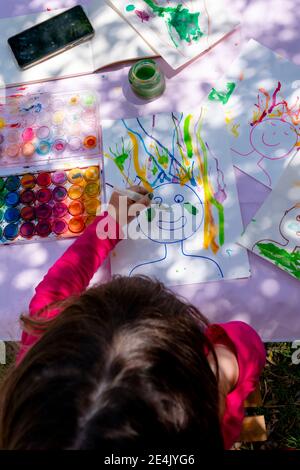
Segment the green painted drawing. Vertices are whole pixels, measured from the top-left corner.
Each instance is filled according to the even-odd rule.
[[[298,279],[300,279],[300,251],[289,252],[283,248],[280,248],[272,243],[265,243],[261,242],[256,245],[259,249],[261,256],[262,256],[268,259],[276,265],[280,267]]]

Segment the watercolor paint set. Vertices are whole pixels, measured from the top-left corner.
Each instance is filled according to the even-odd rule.
[[[19,92],[3,98],[0,105],[0,168],[19,166],[42,164],[54,161],[73,158],[80,159],[90,158],[100,154],[100,128],[98,114],[98,100],[97,95],[94,91],[84,90],[71,93],[58,93],[38,92],[34,94],[23,94]]]
[[[61,168],[48,170],[44,169],[16,174],[0,175],[0,244],[22,243],[33,241],[50,240],[76,236],[81,234],[87,225],[91,223],[100,210],[101,172],[99,164],[95,164],[95,160],[88,160],[84,165],[77,167],[73,165],[65,165]]]

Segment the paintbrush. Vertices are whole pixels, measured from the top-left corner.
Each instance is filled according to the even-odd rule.
[[[145,195],[138,193],[126,188],[122,189],[122,188],[115,187],[112,189],[121,195],[126,196],[132,200],[136,202],[137,202],[145,196],[148,196],[151,200],[153,196],[152,193],[149,193]],[[157,204],[159,203],[151,205],[159,205],[159,209],[163,210],[170,211],[170,208],[167,206],[163,204]]]

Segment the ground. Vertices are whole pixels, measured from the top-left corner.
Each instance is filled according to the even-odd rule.
[[[292,355],[296,353],[296,349],[292,349],[292,343],[267,343],[267,363],[261,378],[260,385],[263,404],[262,408],[254,409],[253,414],[263,414],[265,417],[268,435],[268,439],[265,443],[243,444],[242,448],[247,449],[259,449],[263,450],[284,449],[300,449],[300,364],[292,364]]]
[[[296,355],[296,349],[292,349],[292,343],[267,343],[267,363],[261,378],[260,385],[263,404],[261,408],[248,409],[246,414],[251,415],[255,414],[259,415],[263,414],[265,417],[268,435],[268,440],[262,443],[244,443],[238,448],[242,450],[249,449],[267,450],[280,449],[300,449],[300,352],[299,355],[299,364],[292,364],[292,355]],[[0,381],[2,380],[11,364],[13,363],[16,349],[16,343],[6,343],[7,359],[7,365],[0,365]]]

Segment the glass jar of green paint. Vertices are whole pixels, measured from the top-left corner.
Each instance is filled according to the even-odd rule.
[[[165,88],[165,80],[164,76],[162,72],[155,61],[151,59],[145,59],[137,62],[130,68],[128,76],[131,87],[134,93],[138,96],[145,99],[153,99],[158,97],[164,92]]]

